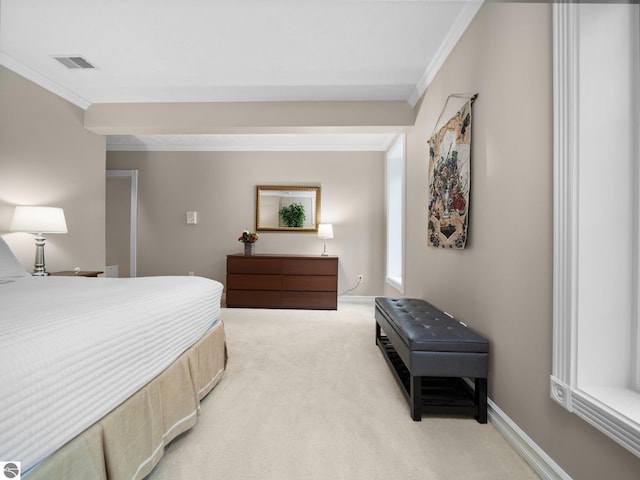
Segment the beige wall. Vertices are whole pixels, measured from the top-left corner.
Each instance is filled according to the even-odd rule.
[[[332,132],[353,133],[389,132],[391,128],[397,132],[414,123],[414,112],[410,105],[403,101],[288,101],[284,102],[237,102],[199,103],[93,104],[87,110],[85,116],[85,127],[93,132],[105,135],[130,134],[155,134],[260,133],[307,133],[328,130]]]
[[[0,235],[8,230],[15,204],[55,206],[64,208],[69,233],[65,235],[48,235],[46,247],[46,264],[49,271],[72,269],[76,266],[86,269],[96,269],[104,267],[105,247],[105,194],[105,138],[83,129],[83,110],[5,68],[0,65]],[[10,233],[3,236],[29,272],[33,269],[35,247],[32,234]]]
[[[491,340],[490,381],[490,398],[574,479],[637,479],[640,471],[640,460],[574,415],[565,411],[550,399],[549,392],[552,353],[553,181],[552,52],[551,7],[547,5],[489,3],[484,5],[430,86],[422,101],[415,126],[407,136],[407,296],[418,296],[451,313]],[[469,243],[464,251],[440,250],[426,247],[427,141],[448,94],[463,92],[480,93],[473,107],[472,171]]]
[[[364,274],[365,282],[351,295],[373,295],[382,291],[384,275],[384,232],[383,228],[384,196],[384,153],[377,152],[108,152],[107,169],[139,169],[138,275],[185,275],[190,272],[225,282],[226,254],[242,252],[242,244],[236,240],[243,230],[255,228],[255,185],[321,185],[321,222],[334,224],[334,239],[327,241],[327,253],[340,256],[339,291],[343,292],[355,285],[358,274]],[[322,254],[323,243],[314,233],[263,232],[256,246],[256,253]],[[186,225],[186,211],[198,211],[199,224]]]

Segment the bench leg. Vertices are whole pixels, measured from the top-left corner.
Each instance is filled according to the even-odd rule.
[[[376,322],[376,344],[378,344],[378,341],[381,335],[381,328],[378,322]]]
[[[421,421],[422,415],[422,377],[410,375],[410,394],[411,416],[414,421]]]
[[[487,378],[475,378],[475,402],[478,408],[477,421],[482,424],[487,424]]]

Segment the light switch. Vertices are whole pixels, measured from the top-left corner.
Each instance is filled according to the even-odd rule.
[[[187,213],[186,211],[187,223],[188,224],[193,225],[197,224],[197,212],[195,211],[188,211]]]

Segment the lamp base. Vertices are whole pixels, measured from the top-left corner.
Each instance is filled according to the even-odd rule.
[[[34,276],[48,276],[49,274],[46,270],[44,257],[44,253],[45,237],[40,233],[35,236],[36,250],[34,266],[34,269],[31,275]]]
[[[323,250],[323,254],[322,252],[321,256],[328,256],[328,253],[326,251],[326,239],[323,239],[324,245]]]

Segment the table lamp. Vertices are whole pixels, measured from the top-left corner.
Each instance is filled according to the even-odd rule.
[[[64,213],[62,208],[52,207],[28,206],[16,206],[10,227],[10,231],[15,232],[27,232],[35,235],[36,251],[34,269],[31,275],[38,276],[48,276],[45,266],[44,248],[45,242],[44,233],[67,233],[67,228]]]
[[[327,256],[326,247],[326,239],[333,239],[333,229],[332,224],[318,224],[318,237],[323,239],[324,243],[324,247],[323,251],[322,256]]]

